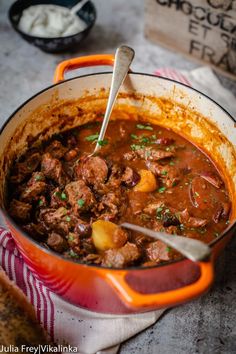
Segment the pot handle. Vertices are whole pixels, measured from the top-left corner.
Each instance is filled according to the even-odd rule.
[[[153,294],[142,294],[131,288],[125,279],[128,271],[119,271],[106,274],[106,278],[109,284],[118,292],[121,299],[128,306],[132,308],[150,308],[155,307],[156,309],[161,308],[165,308],[173,306],[193,299],[199,296],[208,290],[213,282],[214,276],[214,266],[212,260],[204,262],[199,262],[197,263],[200,268],[201,274],[198,280],[193,283],[177,289],[171,290],[164,292]]]
[[[64,80],[64,76],[65,72],[76,69],[85,67],[94,66],[101,66],[105,65],[112,66],[114,65],[115,56],[111,54],[98,54],[96,55],[84,56],[63,61],[57,65],[54,75],[54,83],[57,83]]]

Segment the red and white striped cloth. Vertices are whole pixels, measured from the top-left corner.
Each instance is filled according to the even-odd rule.
[[[159,76],[165,77],[176,81],[180,82],[189,86],[191,86],[191,84],[186,75],[184,75],[179,71],[166,67],[168,68],[161,68],[156,71],[155,72],[156,75]]]
[[[52,293],[49,289],[44,286],[42,282],[35,277],[29,269],[21,256],[9,231],[6,230],[0,227],[0,263],[2,267],[8,275],[10,279],[14,281],[17,285],[25,294],[36,310],[36,314],[39,321],[43,326],[53,340],[54,340],[54,307],[52,299]]]
[[[96,314],[77,307],[66,302],[52,292],[29,270],[20,254],[10,233],[0,226],[0,264],[9,276],[23,291],[34,307],[39,321],[43,326],[50,336],[52,340],[62,345],[66,343],[78,348],[80,354],[93,354],[98,353],[115,354],[121,343],[154,323],[164,311],[155,311],[143,314],[128,316],[116,316]],[[156,75],[167,77],[183,83],[190,86],[198,86],[197,88],[208,93],[208,88],[214,87],[215,92],[220,92],[225,101],[225,107],[230,102],[235,102],[230,98],[231,93],[224,89],[209,68],[201,68],[189,73],[184,74],[172,69],[166,68],[155,72]],[[204,79],[208,78],[208,82],[204,85]]]

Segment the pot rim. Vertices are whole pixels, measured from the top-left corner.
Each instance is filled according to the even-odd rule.
[[[188,260],[184,257],[178,260],[174,260],[152,266],[144,267],[128,267],[124,268],[104,267],[84,263],[79,261],[72,258],[68,258],[50,249],[45,248],[26,233],[10,216],[0,205],[0,214],[13,225],[16,230],[32,244],[44,252],[48,253],[48,254],[68,262],[76,263],[76,264],[88,267],[99,269],[103,269],[115,271],[139,271],[149,269],[153,269],[170,265],[175,263],[179,263]],[[22,103],[18,108],[13,111],[13,112],[0,128],[0,136],[8,124],[18,111],[21,109],[37,96],[51,88],[58,86],[70,81],[85,77],[97,75],[112,74],[112,71],[106,72],[101,72],[82,75],[67,79],[57,83],[49,86],[41,90]],[[127,75],[134,75],[147,76],[168,81],[173,82],[178,85],[186,87],[188,89],[198,93],[214,103],[216,105],[236,124],[236,119],[223,107],[217,102],[206,94],[196,89],[185,84],[172,79],[152,74],[137,72],[131,72]],[[236,226],[236,220],[226,228],[222,234],[208,244],[211,248],[216,244],[222,239],[226,237],[231,230]]]

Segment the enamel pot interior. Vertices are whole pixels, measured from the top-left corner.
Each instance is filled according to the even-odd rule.
[[[204,95],[186,86],[167,79],[141,74],[130,73],[124,82],[112,115],[112,119],[116,118],[129,119],[140,119],[172,129],[199,146],[212,158],[228,186],[232,201],[236,200],[236,146],[235,121],[221,107]],[[96,119],[105,110],[111,79],[111,73],[102,73],[79,77],[65,81],[46,89],[23,104],[9,119],[3,128],[0,137],[0,204],[4,210],[6,178],[13,160],[25,151],[32,141],[47,139],[52,135]],[[134,312],[121,301],[119,295],[104,279],[107,273],[117,272],[115,270],[83,265],[73,261],[66,260],[52,252],[43,248],[32,240],[19,229],[7,214],[3,211],[9,226],[18,245],[29,266],[48,284],[51,289],[69,301],[86,308],[100,312],[120,314]],[[149,269],[130,269],[127,274],[131,284],[137,291],[148,292],[164,291],[173,287],[177,288],[195,279],[198,275],[198,270],[196,266],[185,260]],[[231,219],[235,219],[236,206],[233,201]],[[151,310],[158,306],[151,306],[137,311],[144,311]],[[231,235],[235,225],[231,225],[226,235]]]

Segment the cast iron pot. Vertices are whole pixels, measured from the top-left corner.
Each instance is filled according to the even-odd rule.
[[[147,268],[111,269],[82,264],[77,261],[65,258],[41,246],[18,227],[5,210],[5,194],[6,178],[13,160],[29,147],[32,141],[47,139],[51,135],[96,119],[97,115],[104,112],[111,80],[111,73],[101,73],[77,77],[64,81],[64,73],[69,70],[86,66],[105,65],[113,65],[114,55],[95,55],[63,61],[57,68],[55,74],[55,85],[45,89],[28,100],[12,114],[1,130],[0,141],[0,199],[1,211],[17,245],[28,265],[50,289],[69,302],[87,309],[103,313],[122,314],[142,312],[169,307],[188,301],[199,296],[208,290],[214,280],[214,260],[233,235],[236,225],[234,221],[236,213],[236,146],[235,121],[220,105],[201,93],[175,81],[151,75],[136,73],[130,73],[125,81],[114,110],[113,118],[118,116],[124,119],[137,119],[145,117],[149,121],[172,129],[201,147],[215,162],[227,185],[233,202],[230,223],[226,231],[211,243],[212,257],[204,262],[195,263],[185,259]],[[169,114],[163,114],[166,106]]]

